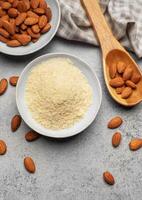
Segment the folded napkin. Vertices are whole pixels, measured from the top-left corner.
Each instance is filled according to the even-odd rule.
[[[138,57],[142,57],[142,0],[100,0],[100,4],[102,9],[103,14],[104,14],[106,19],[110,25],[112,31],[116,38],[120,41],[122,45],[131,50],[135,52]],[[61,23],[57,34],[62,37],[67,39],[72,40],[80,41],[93,44],[98,46],[98,42],[94,33],[86,16],[86,13],[81,4],[80,0],[59,0],[61,8],[62,15],[61,19]]]

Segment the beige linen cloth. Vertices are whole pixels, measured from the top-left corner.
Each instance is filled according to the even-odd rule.
[[[122,45],[131,50],[135,52],[138,57],[142,57],[142,0],[100,0],[100,4],[104,15],[106,19],[110,25],[114,35],[120,41]],[[69,40],[73,40],[80,41],[93,44],[98,45],[97,39],[96,39],[86,15],[85,11],[82,6],[80,0],[59,0],[62,14],[60,26],[57,35]]]

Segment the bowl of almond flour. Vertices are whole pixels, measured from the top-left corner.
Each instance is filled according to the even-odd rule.
[[[16,94],[16,100],[18,109],[23,119],[27,124],[30,127],[37,132],[43,135],[56,138],[63,138],[72,136],[77,134],[81,132],[91,124],[94,120],[99,110],[101,104],[102,96],[101,87],[98,79],[93,70],[86,63],[79,59],[74,56],[66,54],[47,54],[37,58],[27,65],[20,77],[17,85]]]

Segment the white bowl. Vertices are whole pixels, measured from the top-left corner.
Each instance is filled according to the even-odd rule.
[[[61,15],[60,8],[58,0],[46,0],[46,1],[50,7],[52,11],[52,18],[51,23],[50,21],[52,27],[51,28],[49,32],[41,35],[40,39],[35,43],[30,42],[27,46],[14,47],[10,47],[8,46],[4,43],[0,42],[0,52],[7,54],[16,56],[20,56],[30,54],[35,52],[39,50],[49,43],[55,35],[57,31],[59,26],[60,20]]]
[[[28,126],[30,127],[37,132],[45,136],[47,136],[55,138],[64,138],[69,137],[75,135],[79,133],[85,129],[92,123],[96,116],[99,110],[101,104],[102,96],[102,92],[100,84],[98,79],[96,75],[86,63],[74,56],[68,54],[64,54],[58,53],[60,54],[47,54],[39,57],[34,60],[28,64],[26,68],[23,71],[18,81],[16,89],[16,100],[18,109],[21,115],[21,116]],[[25,97],[25,87],[28,76],[31,70],[38,65],[38,64],[51,58],[56,58],[58,57],[62,57],[69,58],[75,65],[77,67],[80,69],[87,79],[92,88],[93,92],[93,100],[92,104],[84,116],[79,122],[75,123],[72,127],[60,130],[51,130],[44,127],[39,124],[33,119],[29,110],[26,104]]]

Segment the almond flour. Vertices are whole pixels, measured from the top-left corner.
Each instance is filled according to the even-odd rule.
[[[63,58],[54,58],[39,64],[30,72],[27,82],[25,92],[25,97],[28,107],[31,112],[32,116],[38,123],[47,128],[52,129],[62,129],[70,127],[81,119],[84,115],[92,102],[92,89],[89,84],[87,80],[80,70],[76,67],[74,65],[69,59]]]

